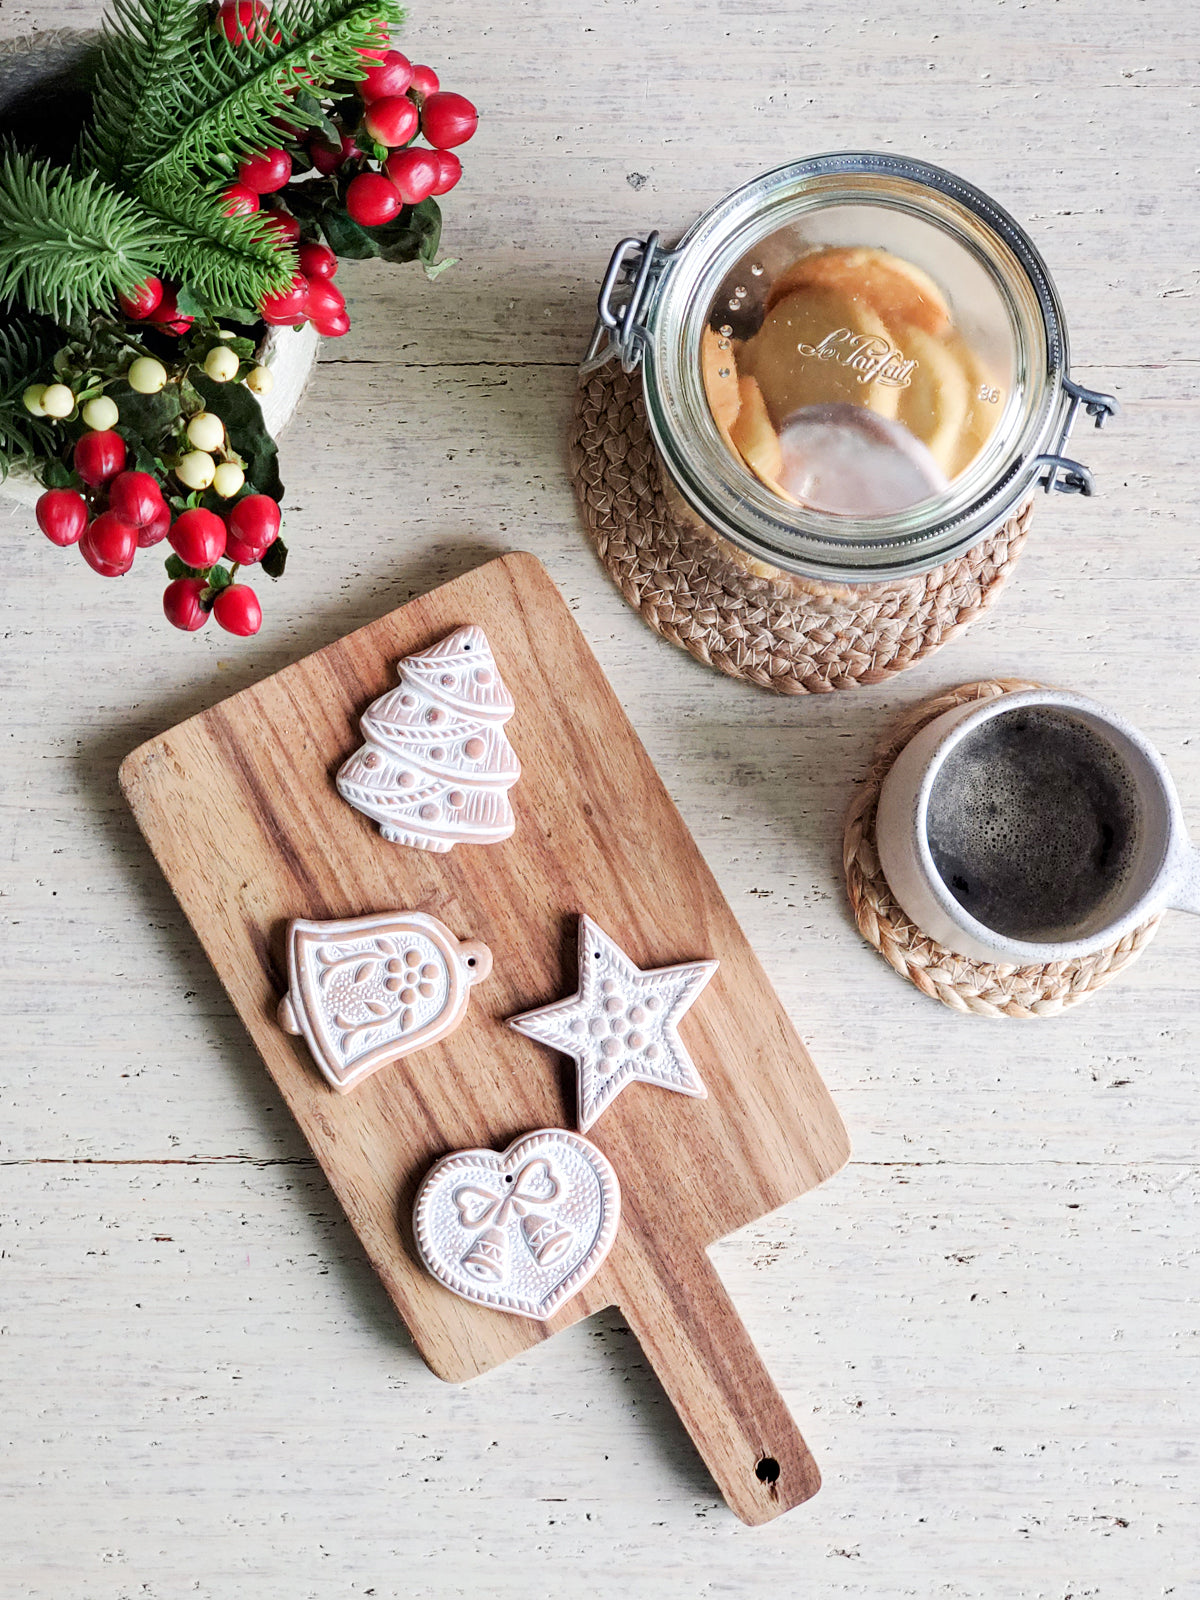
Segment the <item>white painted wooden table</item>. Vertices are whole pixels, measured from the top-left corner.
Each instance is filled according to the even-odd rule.
[[[833,0],[510,0],[505,6],[427,0],[404,38],[485,110],[461,188],[448,201],[447,246],[463,263],[430,287],[413,270],[343,268],[354,332],[330,347],[283,450],[292,563],[253,642],[159,625],[157,564],[109,586],[18,521],[4,527],[2,890],[5,1047],[0,1096],[0,1592],[17,1600],[305,1600],[309,1597],[808,1596],[1081,1600],[1200,1596],[1198,987],[1200,924],[1175,917],[1130,976],[1067,1018],[1038,1025],[961,1019],[910,991],[857,938],[839,886],[840,817],[878,729],[898,708],[960,680],[1008,671],[1111,700],[1145,728],[1171,761],[1193,823],[1200,827],[1200,565],[1196,10],[1180,0],[914,0],[873,10]],[[854,1164],[823,1191],[720,1247],[718,1264],[823,1465],[820,1497],[766,1529],[747,1531],[722,1506],[629,1333],[609,1313],[464,1391],[441,1386],[417,1358],[125,811],[114,782],[119,759],[139,741],[501,549],[536,552],[563,588],[835,1093],[856,1144]],[[948,165],[1008,205],[1046,253],[1070,313],[1078,377],[1121,396],[1120,424],[1078,440],[1104,498],[1040,503],[1033,536],[1001,603],[969,636],[885,688],[789,704],[722,680],[660,642],[625,608],[582,539],[564,472],[563,431],[598,274],[621,233],[683,224],[728,189],[783,157],[852,146],[895,149]],[[93,22],[94,3],[0,4],[0,32]]]

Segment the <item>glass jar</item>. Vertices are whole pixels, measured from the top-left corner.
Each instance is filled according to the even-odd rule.
[[[1091,494],[1091,473],[1064,453],[1081,405],[1100,427],[1118,404],[1071,381],[1062,305],[1040,255],[1019,225],[983,193],[935,166],[887,155],[853,153],[815,157],[765,173],[716,204],[669,250],[656,235],[622,240],[614,252],[599,295],[599,317],[584,369],[618,358],[627,372],[641,368],[648,423],[671,485],[756,575],[787,575],[838,586],[906,580],[966,552],[1015,515],[1037,488]]]

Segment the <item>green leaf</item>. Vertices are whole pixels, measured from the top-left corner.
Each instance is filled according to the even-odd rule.
[[[378,242],[375,237],[376,230],[367,230],[357,223],[342,209],[331,208],[320,214],[321,225],[330,246],[339,257],[358,260],[376,257],[380,254]]]
[[[234,322],[253,326],[258,320],[258,313],[251,308],[234,306],[222,306],[213,310],[212,315],[215,320],[222,323]],[[242,337],[223,338],[217,342],[230,348],[243,357],[251,355],[255,347],[252,340]]]
[[[165,568],[168,575],[172,580],[188,577],[197,577],[202,576],[201,570],[187,566],[177,554],[173,553],[165,559]]]
[[[134,457],[132,465],[135,470],[147,472],[157,480],[163,488],[164,496],[170,502],[170,487],[168,480],[171,472],[161,455],[138,442],[134,452]]]
[[[77,481],[75,475],[59,457],[53,457],[45,462],[41,470],[41,480],[47,489],[73,487]]]
[[[118,407],[119,415],[117,429],[127,441],[133,439],[142,440],[151,450],[156,450],[182,415],[179,385],[170,383],[156,394],[142,394],[133,390],[124,379],[114,382],[107,391]]]
[[[223,589],[230,586],[234,580],[230,569],[221,565],[215,565],[207,572],[207,587],[201,598],[203,604],[209,605],[215,596]]]
[[[430,197],[415,207],[412,212],[411,224],[421,235],[419,257],[428,267],[434,264],[441,238],[442,228],[442,214],[436,200]]]
[[[275,441],[267,431],[257,398],[241,383],[218,384],[196,371],[193,381],[206,409],[220,416],[225,425],[230,444],[246,463],[245,472],[247,481],[257,491],[281,501],[284,491],[279,476]]]
[[[352,259],[380,258],[393,263],[421,260],[431,265],[434,260],[441,234],[441,214],[436,202],[430,199],[415,207],[406,209],[392,222],[376,228],[366,228],[355,222],[336,201],[320,215],[320,221],[329,244],[336,254]]]
[[[299,114],[310,128],[321,136],[333,149],[338,149],[340,142],[340,130],[326,113],[319,98],[301,89],[291,97],[288,115]]]
[[[59,445],[50,423],[29,413],[23,403],[23,391],[32,383],[46,380],[51,374],[51,361],[54,344],[54,330],[34,318],[13,318],[0,329],[0,480],[6,477],[12,463],[46,460],[43,476],[53,466]]]
[[[270,578],[277,579],[283,576],[286,565],[288,550],[281,537],[277,537],[269,547],[261,559],[261,568]]]
[[[191,376],[185,376],[180,379],[178,387],[181,412],[189,417],[193,415],[200,410],[206,409],[203,397],[193,381],[196,373],[193,368]]]
[[[210,315],[208,306],[197,297],[187,283],[180,283],[176,291],[176,304],[179,315],[194,318],[205,318]]]

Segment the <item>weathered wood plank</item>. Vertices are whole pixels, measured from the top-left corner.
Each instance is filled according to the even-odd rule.
[[[796,1593],[798,1583],[851,1600],[926,1600],[930,1593],[990,1600],[1195,1594],[1194,1457],[1200,1410],[1196,1384],[1198,1187],[1192,1165],[1016,1161],[851,1167],[840,1179],[718,1247],[714,1260],[827,1470],[822,1493],[804,1509],[751,1534],[726,1514],[631,1336],[606,1312],[462,1390],[440,1384],[415,1356],[322,1176],[312,1164],[0,1168],[6,1450],[0,1458],[0,1551],[9,1588],[24,1600],[112,1600],[131,1595],[231,1600],[251,1586],[266,1600],[325,1600],[330,1591],[432,1599],[486,1592],[507,1600],[555,1600],[571,1575],[601,1596]]]

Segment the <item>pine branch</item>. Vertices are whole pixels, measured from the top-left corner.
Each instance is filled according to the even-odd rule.
[[[380,44],[384,27],[398,27],[403,14],[392,0],[282,0],[257,38],[232,45],[220,29],[202,35],[165,82],[152,116],[130,130],[130,152],[125,168],[138,192],[151,181],[160,192],[167,183],[183,181],[189,172],[208,175],[233,171],[238,159],[274,144],[278,136],[270,119],[288,115],[289,93],[299,87],[315,91],[337,82],[356,83],[364,74],[363,48]]]
[[[0,155],[0,300],[18,303],[63,324],[101,305],[110,305],[117,292],[131,293],[155,268],[158,229],[136,202],[106,186],[94,172],[81,179],[8,146]]]
[[[294,252],[281,246],[278,233],[264,226],[262,214],[226,216],[220,205],[220,185],[147,179],[142,188],[142,204],[158,221],[156,246],[163,275],[182,280],[207,304],[258,306],[264,295],[285,288],[297,266]]]
[[[111,14],[105,18],[101,58],[93,89],[93,120],[82,139],[76,165],[80,171],[94,170],[106,181],[120,186],[129,171],[137,170],[140,138],[157,120],[157,103],[170,94],[172,81],[182,70],[209,21],[206,7],[181,0],[111,0]]]
[[[48,329],[31,319],[12,321],[0,329],[0,479],[5,478],[13,463],[31,461],[54,453],[55,443],[50,425],[26,411],[22,398],[25,388],[48,372],[54,346]]]
[[[294,93],[362,79],[365,48],[380,44],[384,28],[398,26],[402,15],[394,0],[280,0],[255,37],[232,45],[201,0],[114,0],[94,93],[93,122],[80,146],[76,167],[127,192],[153,227],[156,270],[182,280],[209,304],[257,305],[265,295],[286,285],[295,261],[257,216],[225,216],[218,194],[243,156],[279,142],[271,118],[289,116]],[[3,248],[0,244],[0,292],[4,289]]]

